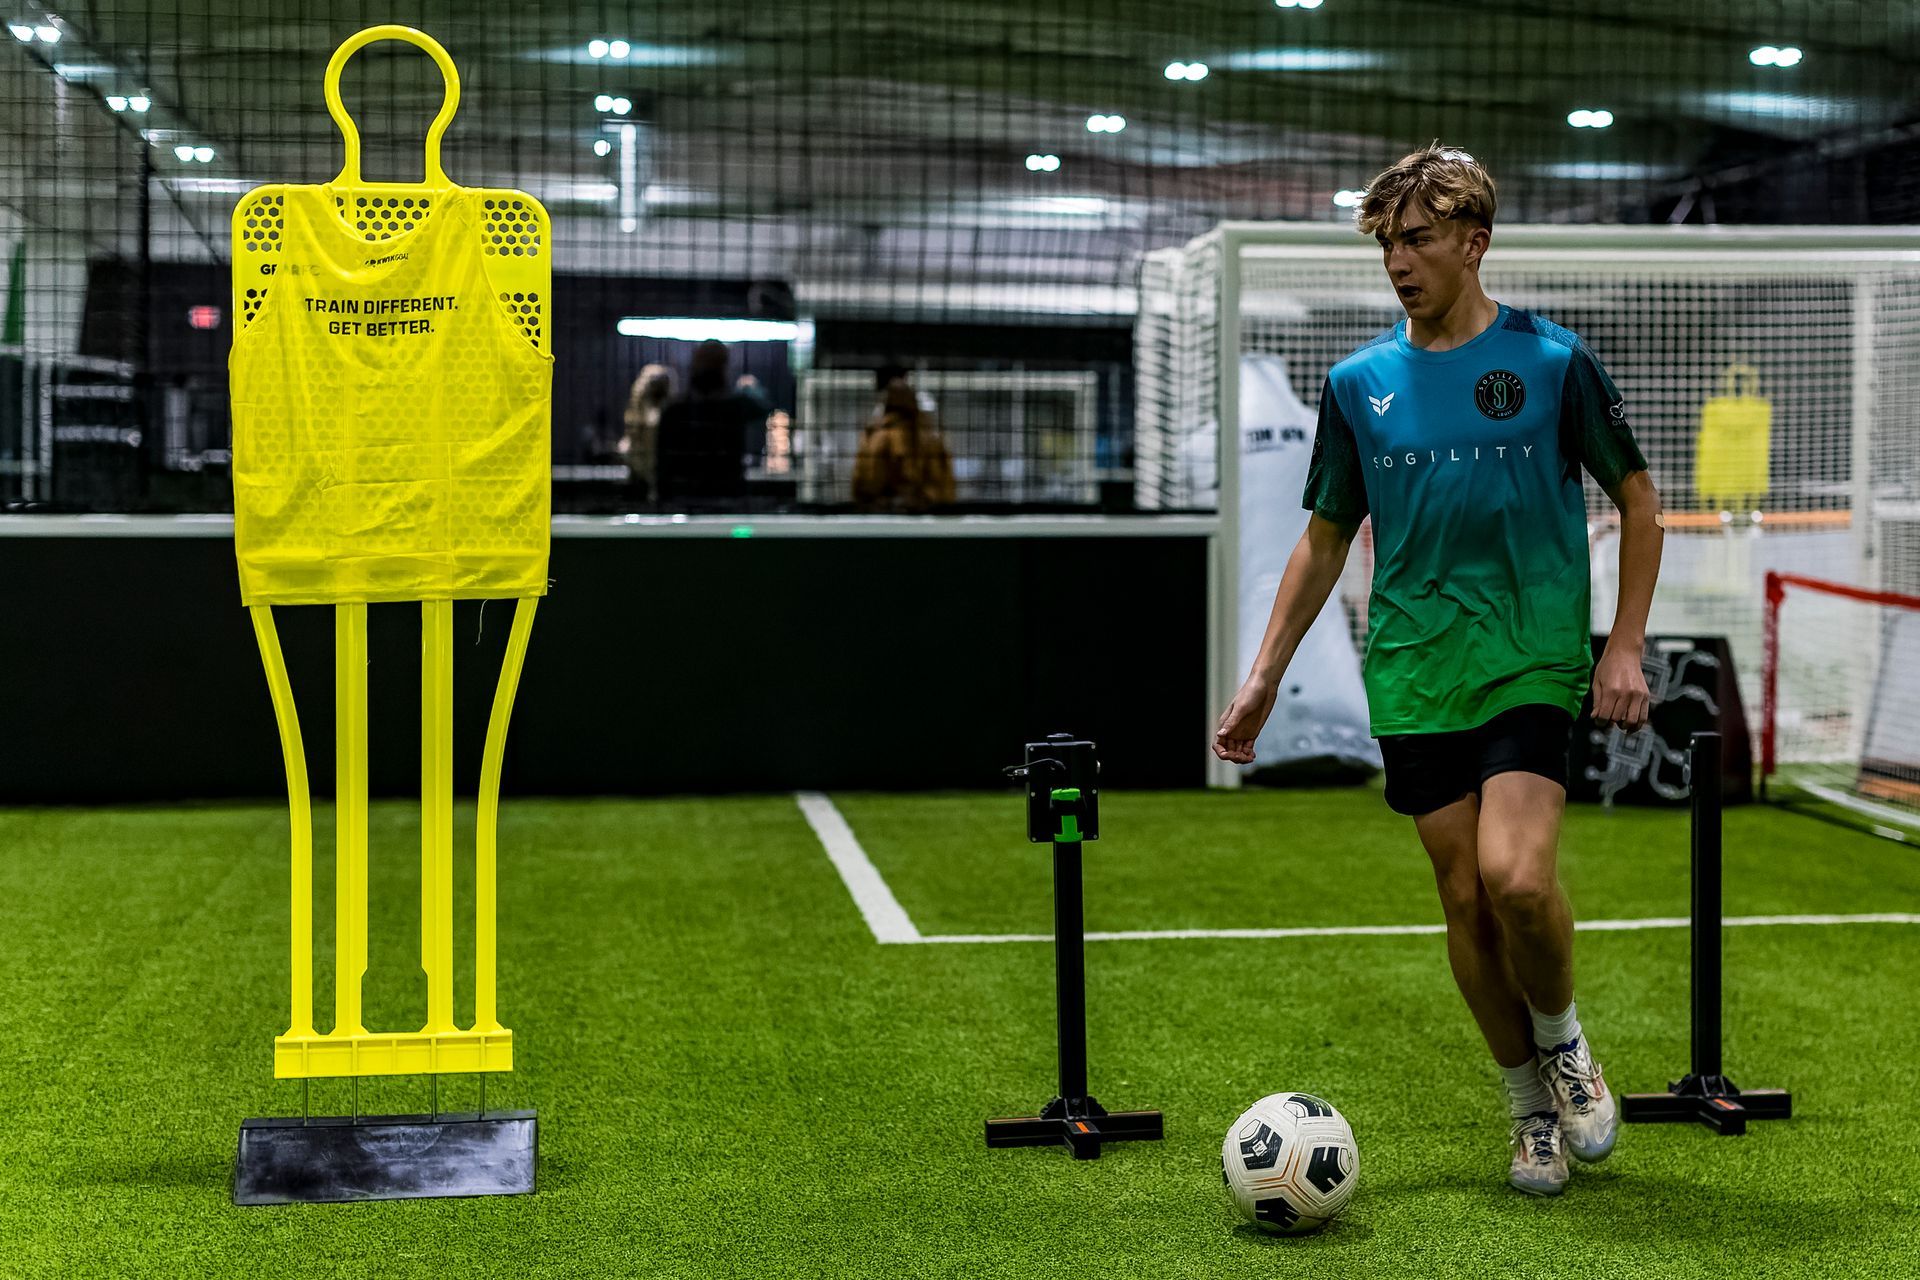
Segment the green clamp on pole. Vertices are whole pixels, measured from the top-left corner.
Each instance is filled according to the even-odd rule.
[[[1082,843],[1082,835],[1079,829],[1077,813],[1070,810],[1060,814],[1061,828],[1054,838],[1056,843]],[[1050,794],[1053,804],[1057,807],[1064,805],[1077,805],[1081,798],[1081,791],[1077,788],[1053,789]]]

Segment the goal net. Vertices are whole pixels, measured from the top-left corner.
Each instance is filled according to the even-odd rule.
[[[1763,786],[1771,798],[1808,798],[1831,804],[1885,827],[1883,834],[1920,840],[1920,596],[1869,590],[1801,575],[1769,573],[1766,582],[1761,757]]]
[[[1728,637],[1746,706],[1759,706],[1766,574],[1777,572],[1920,596],[1920,235],[1907,230],[1498,227],[1482,273],[1490,296],[1578,331],[1614,377],[1666,508],[1668,537],[1650,631]],[[1232,582],[1238,555],[1238,447],[1239,370],[1248,357],[1280,357],[1297,396],[1316,407],[1328,368],[1403,316],[1376,251],[1345,226],[1229,223],[1183,247],[1149,254],[1143,265],[1136,335],[1135,503],[1148,510],[1218,510],[1222,581]],[[1617,588],[1618,523],[1610,501],[1587,480],[1594,630],[1610,630]],[[1233,591],[1215,591],[1211,698],[1222,706],[1238,682]],[[1340,586],[1358,643],[1364,642],[1371,564],[1361,537]]]

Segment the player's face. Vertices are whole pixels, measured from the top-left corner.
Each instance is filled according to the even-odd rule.
[[[1461,295],[1471,270],[1484,246],[1477,240],[1478,230],[1461,221],[1436,218],[1417,206],[1408,208],[1399,222],[1376,233],[1391,283],[1408,317],[1417,321],[1433,321],[1447,314]]]

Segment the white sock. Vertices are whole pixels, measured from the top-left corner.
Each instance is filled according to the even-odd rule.
[[[1517,1118],[1538,1113],[1554,1113],[1555,1103],[1539,1075],[1537,1059],[1529,1058],[1527,1062],[1517,1067],[1499,1067],[1506,1089],[1511,1117]]]
[[[1547,1015],[1529,1005],[1529,1012],[1535,1044],[1543,1049],[1552,1049],[1576,1040],[1581,1034],[1581,1028],[1577,1016],[1575,1003],[1570,1000],[1565,1010],[1558,1014]]]

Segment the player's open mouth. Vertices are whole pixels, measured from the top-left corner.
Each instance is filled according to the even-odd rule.
[[[1406,301],[1413,301],[1421,292],[1420,288],[1416,286],[1400,286],[1397,290],[1400,297]]]

